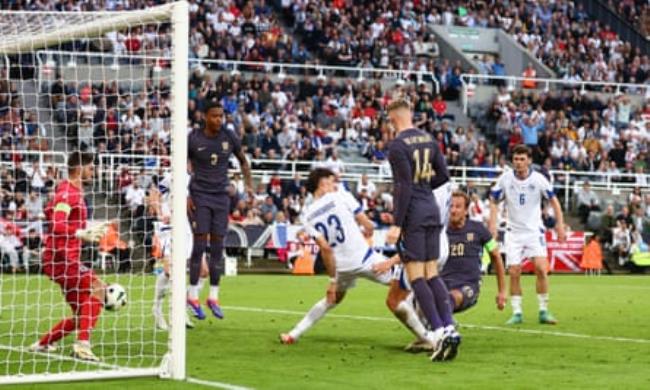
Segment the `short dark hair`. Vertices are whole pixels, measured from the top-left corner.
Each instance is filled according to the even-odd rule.
[[[464,201],[466,209],[468,209],[470,204],[470,198],[468,194],[464,192],[460,191],[454,191],[451,196],[453,197],[451,198],[462,198]]]
[[[517,144],[513,149],[513,155],[523,154],[527,155],[528,158],[532,157],[532,151],[527,145],[521,144]]]
[[[306,182],[305,186],[308,192],[313,194],[317,189],[320,183],[321,179],[327,178],[335,175],[333,171],[325,168],[316,168],[310,172],[309,176]]]
[[[219,108],[223,109],[223,107],[220,101],[216,98],[211,98],[206,101],[205,106],[204,112],[207,114],[211,109],[215,108]]]
[[[74,168],[90,164],[94,162],[94,156],[90,153],[78,151],[73,151],[68,158],[68,168]]]

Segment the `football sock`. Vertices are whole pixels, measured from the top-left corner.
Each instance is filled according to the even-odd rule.
[[[103,306],[100,300],[94,296],[90,296],[80,306],[78,314],[78,327],[77,341],[84,341],[88,342],[90,339],[90,333],[96,324]]]
[[[522,296],[520,295],[512,295],[511,298],[511,304],[513,312],[513,314],[522,314]]]
[[[431,290],[423,278],[418,278],[410,282],[414,293],[420,308],[429,322],[433,330],[435,330],[442,327],[442,321],[437,310],[433,294]]]
[[[157,275],[155,286],[154,305],[155,310],[159,313],[163,312],[162,311],[162,303],[168,289],[170,280],[168,275],[162,272]]]
[[[199,281],[197,287],[197,297],[200,296],[202,290],[204,286],[206,281],[209,278],[201,277],[200,276]]]
[[[218,300],[219,298],[219,286],[212,286],[212,285],[210,286],[209,299],[214,300]]]
[[[450,301],[450,297],[447,288],[442,279],[438,275],[428,280],[428,284],[433,294],[437,310],[442,321],[443,326],[447,327],[454,324],[452,313],[453,313],[453,305]]]
[[[57,324],[46,334],[39,340],[39,345],[43,346],[55,343],[76,329],[76,322],[74,318],[66,318]]]
[[[297,340],[300,336],[310,328],[323,317],[324,317],[327,311],[336,306],[336,304],[329,304],[325,298],[323,298],[314,305],[310,310],[303,318],[289,333],[291,337]]]
[[[424,326],[419,319],[412,305],[406,300],[402,300],[397,306],[395,312],[396,317],[413,333],[421,340],[427,340],[426,330]]]
[[[223,238],[219,236],[210,239],[210,255],[208,265],[210,277],[210,286],[218,286],[223,269]]]
[[[547,311],[548,309],[548,293],[544,293],[546,294],[537,294],[538,301],[539,305],[539,311]]]
[[[190,285],[194,286],[197,285],[200,275],[201,266],[202,258],[207,246],[207,243],[205,239],[196,239],[196,237],[193,241],[193,246],[191,255],[190,260]]]
[[[199,286],[197,285],[190,285],[188,288],[188,298],[191,300],[198,300],[199,294]]]

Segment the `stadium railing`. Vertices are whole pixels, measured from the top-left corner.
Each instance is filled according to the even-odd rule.
[[[287,71],[294,70],[310,71],[318,78],[327,78],[327,73],[343,72],[346,74],[357,75],[356,82],[362,82],[368,78],[372,80],[372,75],[388,75],[396,81],[405,81],[414,76],[417,82],[425,81],[432,83],[435,93],[440,92],[439,84],[433,72],[425,71],[367,68],[326,65],[245,61],[231,60],[209,59],[190,58],[189,62],[195,66],[204,65],[219,65],[223,67],[222,71],[229,71],[233,76],[242,72],[251,73],[261,72],[266,74],[277,71],[276,76],[281,80],[288,77]],[[114,69],[120,68],[117,59],[122,58],[147,60],[171,60],[163,55],[144,55],[105,53],[60,51],[52,50],[39,50],[36,55],[39,69],[49,72],[57,66],[73,68],[78,66],[81,62],[71,59],[78,58],[95,59],[113,59]],[[43,89],[43,73],[39,71],[39,90]],[[155,61],[151,65],[152,69],[157,72],[163,71]]]
[[[645,98],[650,96],[650,85],[644,84],[619,83],[595,81],[579,81],[559,79],[537,78],[514,76],[499,76],[479,74],[469,74],[465,73],[460,76],[462,86],[461,98],[464,114],[468,113],[469,100],[474,97],[478,86],[482,86],[486,84],[490,81],[503,81],[510,91],[516,89],[525,81],[534,81],[538,88],[530,90],[542,90],[546,93],[557,86],[574,87],[581,87],[581,93],[592,92],[604,92],[600,90],[607,87],[615,90],[614,95],[617,96],[625,93],[634,97],[640,97]]]
[[[562,195],[565,209],[569,209],[571,204],[571,196],[585,181],[589,182],[595,191],[603,191],[613,196],[617,196],[630,191],[638,185],[637,180],[642,179],[646,182],[650,182],[650,174],[617,173],[605,172],[552,170],[549,172],[556,192]],[[170,169],[166,162],[170,158],[166,156],[119,154],[99,154],[98,172],[100,191],[106,186],[109,191],[113,191],[118,175],[124,167],[133,172],[138,172],[144,168],[147,173],[156,173],[161,169]],[[275,174],[281,179],[292,179],[297,174],[301,174],[304,179],[307,173],[315,166],[328,167],[327,161],[298,161],[284,160],[250,159],[254,179],[265,179]],[[373,163],[349,163],[343,162],[344,171],[340,175],[343,181],[358,181],[364,173],[369,179],[378,184],[391,184],[392,174],[388,163],[379,164]],[[465,166],[450,166],[449,170],[455,182],[464,186],[470,183],[478,187],[488,187],[493,184],[497,177],[503,170],[499,167],[492,168]],[[231,173],[239,172],[239,169],[232,169]]]

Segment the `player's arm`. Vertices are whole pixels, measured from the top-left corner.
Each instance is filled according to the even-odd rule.
[[[336,303],[336,294],[337,286],[336,273],[335,258],[333,250],[329,244],[321,234],[315,237],[316,244],[318,245],[322,259],[330,281],[326,294],[326,298],[328,303],[332,304]]]
[[[501,184],[501,177],[497,182],[493,188],[490,193],[489,199],[490,207],[490,212],[488,222],[488,229],[494,239],[498,239],[497,221],[498,217],[498,204],[503,198],[503,190]]]
[[[565,229],[563,212],[559,201],[557,197],[554,196],[549,199],[550,204],[554,211],[556,218],[556,230],[559,242],[564,242],[566,239],[566,233]]]
[[[242,171],[244,178],[246,189],[248,193],[252,193],[253,189],[253,184],[250,166],[241,146],[241,141],[233,132],[232,137],[233,148],[233,152],[239,162],[241,171]]]
[[[496,299],[497,306],[499,310],[503,310],[506,303],[506,294],[505,271],[499,247],[495,239],[491,238],[484,246],[485,250],[487,250],[489,254],[492,266],[496,273],[498,292]]]
[[[356,213],[355,214],[355,219],[358,225],[363,228],[363,232],[366,237],[372,237],[374,230],[374,224],[362,210],[361,210]]]
[[[435,172],[431,179],[431,186],[433,190],[443,185],[448,182],[450,178],[447,166],[444,157],[439,148],[437,144],[434,141],[433,146],[434,153],[433,154],[431,163],[432,163],[433,172]]]
[[[67,202],[59,200],[55,204],[53,209],[52,222],[52,233],[56,236],[74,236],[77,230],[77,225],[75,224],[69,223],[68,217],[73,207]]]
[[[401,227],[404,223],[412,195],[413,176],[412,169],[407,156],[408,152],[401,142],[393,141],[389,154],[389,161],[391,166],[393,179],[393,190],[394,206],[393,215],[394,221],[386,236],[386,243],[391,245],[396,243],[401,233]]]
[[[380,262],[375,263],[372,265],[372,269],[375,274],[381,274],[389,271],[392,267],[401,263],[400,255],[396,254],[388,259]]]

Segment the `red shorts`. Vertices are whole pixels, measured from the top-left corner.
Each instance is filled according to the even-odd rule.
[[[93,271],[82,264],[74,262],[72,263],[66,263],[46,264],[43,268],[43,272],[47,275],[60,286],[67,302],[71,307],[74,312],[76,312],[81,303],[88,299],[92,294],[92,284],[96,277]]]

